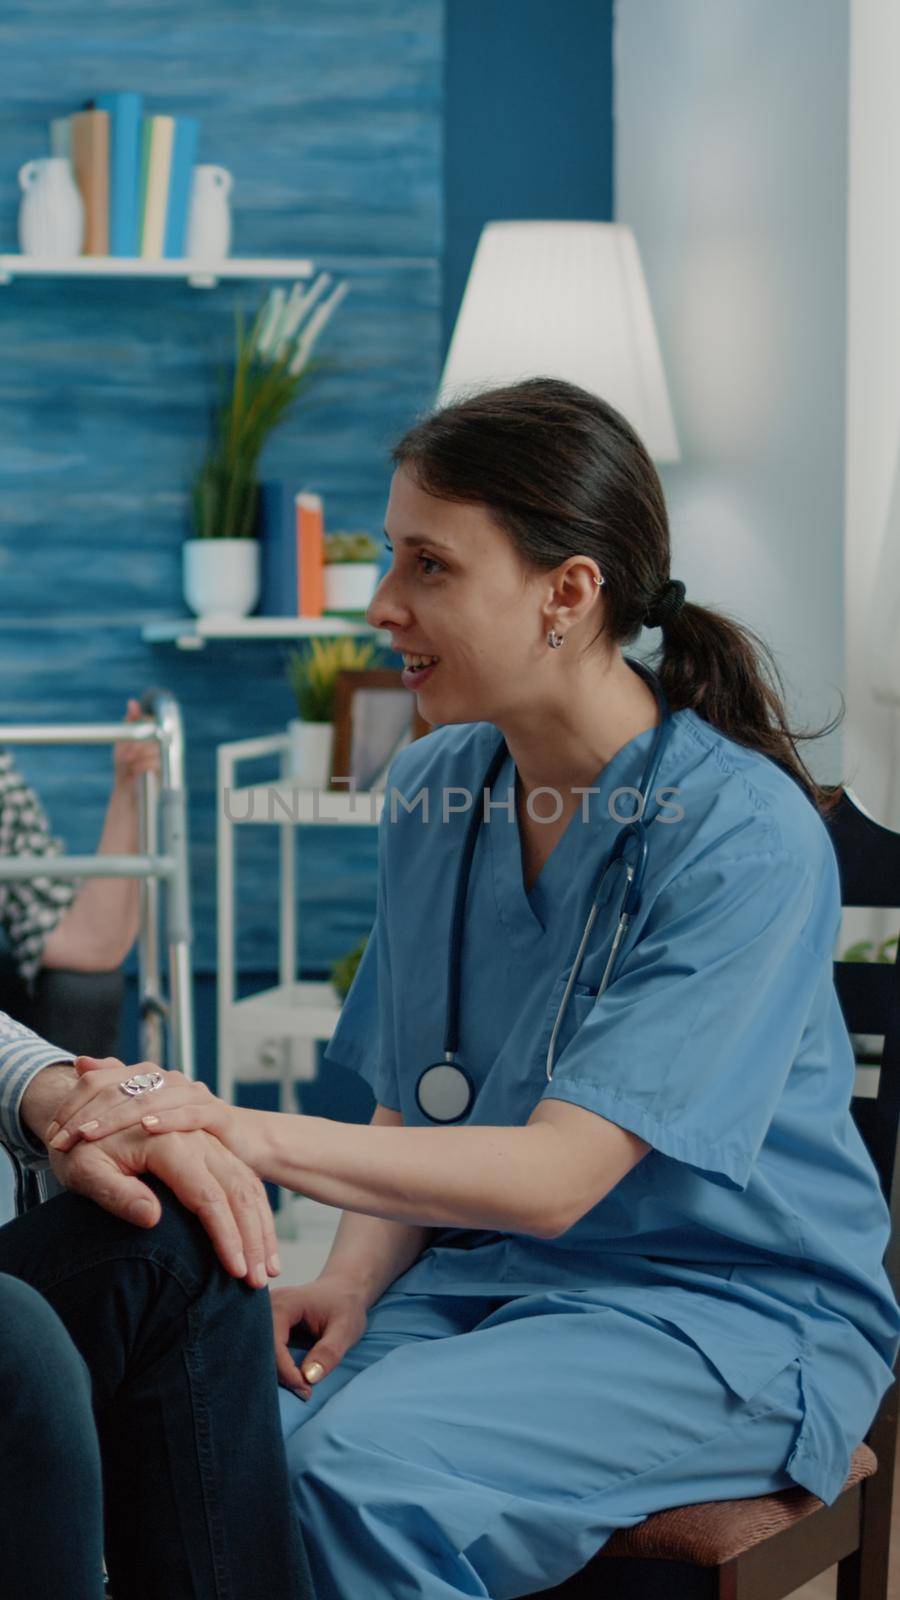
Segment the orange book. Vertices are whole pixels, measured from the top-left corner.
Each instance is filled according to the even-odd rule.
[[[109,252],[109,113],[101,110],[88,110],[73,114],[71,121],[71,158],[76,181],[83,200],[85,215],[83,254],[106,256]]]
[[[295,496],[297,545],[297,572],[298,582],[297,615],[307,617],[321,617],[324,609],[324,522],[322,500],[318,494],[302,492]]]

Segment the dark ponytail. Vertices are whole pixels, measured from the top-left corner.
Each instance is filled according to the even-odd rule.
[[[633,641],[644,626],[660,626],[663,639],[654,665],[673,711],[689,707],[728,737],[771,758],[790,774],[822,812],[829,810],[841,788],[819,786],[800,757],[796,744],[833,731],[843,714],[813,733],[789,728],[782,681],[771,651],[753,631],[719,612],[685,600],[683,584],[671,579],[669,527],[663,491],[654,465],[630,424],[602,399],[560,379],[534,378],[474,395],[428,415],[405,433],[392,452],[393,464],[406,468],[425,492],[442,499],[483,504],[512,539],[526,563],[550,570],[575,553],[593,556],[604,576],[605,626],[600,633],[619,646]]]
[[[784,705],[785,690],[773,654],[757,633],[719,612],[686,601],[682,609],[662,627],[663,641],[655,665],[672,709],[690,707],[725,735],[770,757],[798,781],[819,810],[826,813],[840,796],[840,786],[821,786],[815,780],[797,751],[796,742],[816,738],[832,731],[840,723],[841,712],[824,728],[810,732],[790,729]]]

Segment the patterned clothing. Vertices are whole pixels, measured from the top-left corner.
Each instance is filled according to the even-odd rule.
[[[8,941],[15,964],[24,981],[31,983],[40,968],[45,939],[56,926],[76,895],[79,883],[40,877],[32,880],[7,883],[0,880],[0,926]],[[61,841],[52,836],[48,820],[39,799],[17,770],[8,752],[0,750],[0,859],[28,855],[51,857],[63,853]]]

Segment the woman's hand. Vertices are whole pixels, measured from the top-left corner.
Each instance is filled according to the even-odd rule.
[[[114,745],[114,786],[117,791],[136,797],[138,778],[148,771],[159,773],[160,766],[159,747],[155,740],[121,740]],[[130,722],[146,720],[137,699],[129,698],[124,720]]]
[[[57,1109],[54,1120],[45,1131],[44,1140],[51,1151],[69,1151],[81,1139],[95,1143],[126,1129],[141,1126],[146,1133],[203,1130],[213,1135],[244,1162],[248,1160],[246,1140],[241,1137],[239,1110],[211,1093],[204,1083],[185,1078],[181,1073],[163,1071],[150,1061],[129,1067],[115,1058],[99,1059],[81,1056],[74,1062],[81,1082]],[[165,1080],[163,1089],[132,1095],[124,1094],[121,1085],[136,1073],[157,1073]]]
[[[365,1331],[367,1317],[366,1302],[361,1292],[352,1286],[325,1277],[298,1287],[286,1287],[270,1291],[274,1332],[276,1364],[279,1382],[305,1399],[310,1399],[311,1386],[333,1370]],[[301,1327],[314,1341],[298,1368],[290,1352],[289,1343],[292,1330]]]

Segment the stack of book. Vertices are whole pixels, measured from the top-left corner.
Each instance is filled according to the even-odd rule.
[[[192,173],[200,124],[194,117],[145,114],[142,95],[129,91],[98,95],[85,109],[51,122],[51,152],[70,159],[86,212],[83,254],[152,259],[184,257]]]
[[[306,490],[296,491],[282,480],[260,484],[258,520],[261,564],[261,595],[259,609],[261,615],[285,617],[321,617],[324,605],[324,521],[322,498]]]

